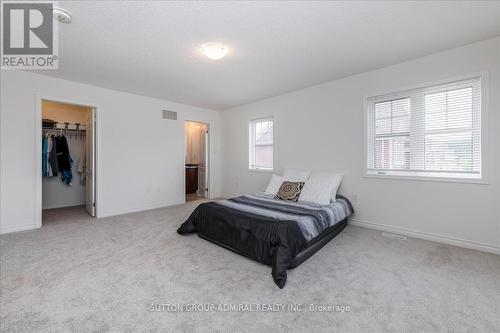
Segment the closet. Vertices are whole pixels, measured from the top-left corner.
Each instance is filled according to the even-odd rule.
[[[44,211],[51,210],[51,216],[60,211],[62,215],[76,211],[83,214],[86,210],[90,215],[94,216],[94,207],[89,207],[89,196],[93,198],[94,184],[94,177],[90,177],[89,171],[93,169],[94,158],[93,125],[94,111],[92,107],[64,103],[46,100],[42,100],[42,137],[40,138],[42,147],[42,197],[42,207]],[[71,211],[67,207],[72,207]]]

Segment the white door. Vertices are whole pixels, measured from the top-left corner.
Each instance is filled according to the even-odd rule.
[[[86,134],[86,158],[87,164],[86,191],[86,209],[89,214],[93,217],[95,217],[95,152],[95,110],[93,107],[87,119]]]

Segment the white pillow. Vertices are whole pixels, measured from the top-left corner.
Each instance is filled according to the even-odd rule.
[[[334,185],[332,182],[317,181],[313,181],[307,180],[304,185],[300,193],[298,201],[305,202],[312,202],[318,204],[329,204],[331,201],[331,197]]]
[[[273,174],[269,183],[265,191],[265,194],[276,195],[278,192],[282,184],[285,180],[283,177]]]
[[[343,174],[339,173],[313,173],[313,174],[310,179],[311,181],[315,181],[327,183],[331,183],[333,186],[331,194],[331,201],[334,202],[336,201],[336,197],[338,189],[341,183],[343,178]]]
[[[304,182],[309,179],[310,173],[309,171],[302,171],[286,168],[283,174],[283,179],[284,177],[286,181],[291,181],[298,182],[296,181],[303,182]]]

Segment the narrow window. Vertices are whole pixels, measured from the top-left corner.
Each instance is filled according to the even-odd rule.
[[[263,170],[272,171],[273,169],[273,118],[262,118],[260,119],[251,120],[249,124],[249,170]]]

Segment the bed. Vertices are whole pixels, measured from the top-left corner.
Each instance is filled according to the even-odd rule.
[[[286,283],[287,275],[286,270],[297,266],[309,258],[343,230],[348,222],[348,218],[353,212],[352,204],[343,196],[338,196],[335,202],[325,205],[302,202],[293,202],[275,199],[272,195],[258,193],[224,200],[204,203],[199,205],[177,231],[180,234],[198,233],[198,236],[230,250],[272,267],[272,276],[274,281],[279,288],[283,288]]]

